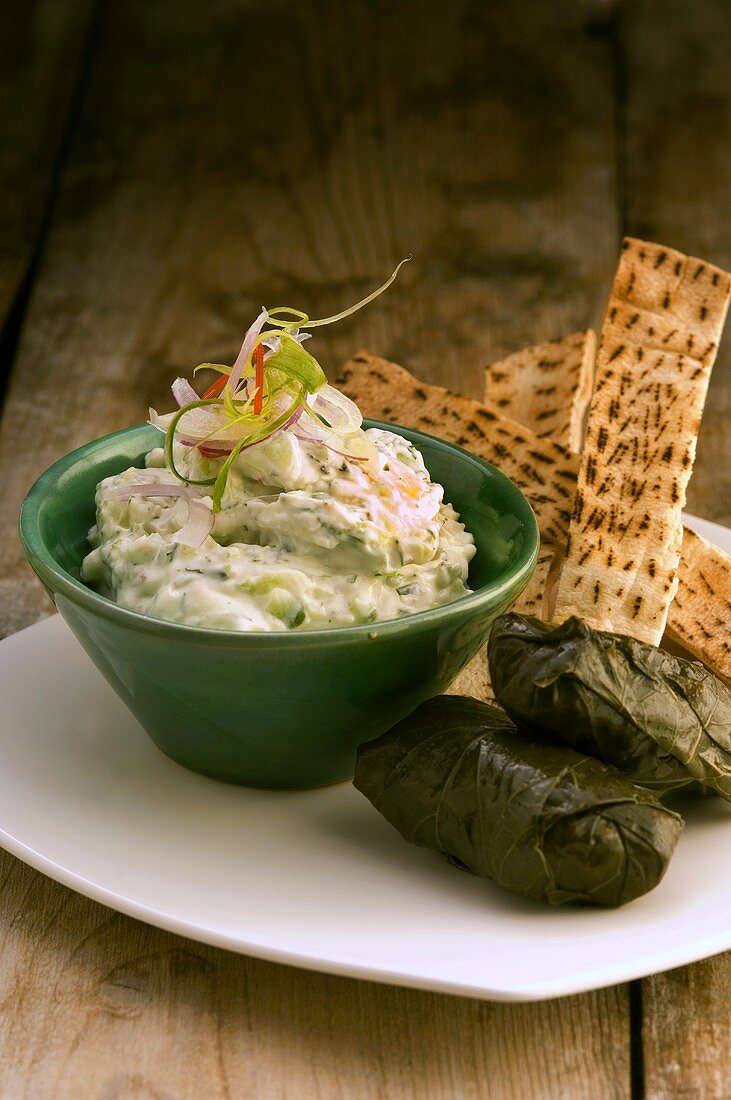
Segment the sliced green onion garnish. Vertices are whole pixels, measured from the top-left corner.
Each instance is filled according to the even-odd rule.
[[[308,320],[305,314],[301,314],[302,319],[296,327],[307,329],[327,325],[339,321],[361,309],[381,295],[394,281],[403,265],[413,258],[409,256],[399,263],[389,278],[378,288],[370,294],[352,306],[332,316],[316,320]],[[279,307],[274,311],[268,311],[268,319],[269,323],[285,329],[293,326],[291,322],[281,321],[271,315],[275,312],[288,312],[296,315],[299,311],[289,309],[289,307]]]
[[[265,366],[267,372],[271,370],[277,370],[300,383],[306,393],[313,393],[327,383],[326,375],[317,361],[306,349],[289,335],[285,330],[279,334],[280,345],[278,350],[274,352],[267,358]]]
[[[176,412],[167,427],[165,438],[165,445],[164,449],[166,462],[172,474],[180,480],[189,484],[202,485],[210,485],[215,483],[215,478],[197,480],[186,477],[179,472],[175,464],[173,449],[174,438],[178,423],[185,414],[195,408],[216,405],[220,405],[220,400],[216,398],[202,399],[196,402],[192,402]]]
[[[308,320],[308,315],[302,311],[286,306],[281,306],[267,311],[267,318],[268,322],[285,329],[297,327],[302,327]],[[276,318],[274,314],[289,314],[292,319],[287,321],[285,318]]]
[[[291,406],[274,421],[259,432],[249,437],[245,437],[239,442],[226,459],[217,476],[212,496],[213,512],[219,513],[230,469],[242,449],[263,441],[282,427],[292,416],[300,405],[304,402],[305,392],[301,391],[293,402]]]
[[[212,363],[200,363],[192,373],[208,368],[229,379],[225,383],[219,378],[200,400],[193,401],[176,411],[168,423],[165,438],[165,458],[169,470],[180,481],[192,485],[213,486],[213,512],[219,512],[230,469],[242,450],[263,441],[286,425],[300,407],[320,426],[329,427],[327,419],[309,405],[307,398],[327,386],[327,378],[319,363],[291,333],[295,330],[325,326],[349,316],[374,300],[391,285],[409,256],[401,261],[385,283],[354,305],[332,316],[312,321],[305,312],[285,306],[262,312],[249,330],[235,367]],[[203,448],[208,440],[214,439],[222,432],[226,433],[226,446],[232,446],[216,477],[197,479],[184,477],[174,463],[174,441],[181,419],[189,410],[214,405],[222,420],[203,438],[197,438],[190,446]],[[237,396],[241,380],[254,376],[252,357],[257,346],[275,337],[278,341],[268,355],[264,365],[263,394],[246,394],[247,387]],[[325,395],[320,404],[325,409],[341,410],[339,404]],[[293,399],[286,411],[275,415],[284,397]],[[241,437],[236,443],[231,437],[231,428],[241,429]],[[346,412],[338,423],[349,423],[352,418]],[[262,332],[262,326],[268,323],[272,327]],[[248,359],[240,360],[243,352],[248,352]],[[260,374],[256,386],[262,386]]]
[[[220,374],[230,376],[233,367],[223,364],[205,362],[198,365],[193,369],[193,375],[195,375],[201,370],[212,370]]]

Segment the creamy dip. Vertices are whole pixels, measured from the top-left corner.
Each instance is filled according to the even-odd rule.
[[[198,548],[175,540],[189,516],[187,500],[163,495],[172,478],[160,448],[149,453],[144,470],[133,468],[100,482],[96,495],[97,522],[88,536],[92,549],[83,562],[82,577],[121,606],[157,618],[200,627],[241,630],[276,631],[349,626],[396,618],[450,602],[467,593],[468,565],[475,552],[473,539],[443,496],[443,488],[432,482],[418,451],[401,436],[384,430],[358,430],[334,448],[283,430],[237,455],[212,529]],[[175,442],[176,467],[189,479],[215,476],[223,460],[203,457],[198,449]],[[161,483],[161,495],[123,498],[125,486]],[[366,463],[351,456],[365,440],[372,457]],[[212,499],[202,487],[197,498],[210,508]]]

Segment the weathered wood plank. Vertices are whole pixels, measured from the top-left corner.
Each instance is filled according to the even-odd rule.
[[[361,25],[358,5],[334,5],[326,19],[302,19],[300,7],[253,10],[220,0],[207,6],[205,34],[198,13],[171,18],[169,5],[126,5],[124,18],[112,7],[74,148],[4,414],[0,463],[8,480],[0,507],[0,521],[10,531],[29,483],[51,460],[90,437],[143,418],[148,405],[165,403],[169,378],[197,361],[232,357],[242,329],[264,301],[291,301],[317,313],[353,300],[390,270],[394,259],[413,251],[415,260],[379,305],[317,338],[325,362],[337,367],[357,345],[372,347],[460,390],[481,394],[483,364],[512,348],[578,326],[600,313],[616,251],[610,65],[607,43],[587,36],[578,12],[535,2],[526,30],[505,26],[492,9],[476,14],[425,3],[414,20],[402,5]],[[6,609],[5,631],[26,624],[47,608],[39,587],[29,576],[16,539],[0,550],[0,605]],[[240,58],[255,40],[260,71],[280,74],[258,98],[240,78]],[[47,405],[33,410],[36,446],[25,446],[29,377]]]
[[[674,0],[662,6],[662,35],[657,32],[658,10],[650,0],[625,7],[624,43],[627,59],[627,230],[703,256],[727,268],[731,265],[731,229],[726,212],[731,181],[731,88],[728,77],[728,58],[731,47],[731,12],[726,5],[707,2],[690,5]],[[648,980],[643,983],[643,1041],[646,1100],[721,1100],[731,1095],[731,953]],[[711,381],[688,498],[689,510],[727,524],[731,521],[731,337],[727,331]]]
[[[731,1094],[731,957],[726,953],[693,965],[655,976],[643,982],[643,1057],[646,1100],[726,1100]]]
[[[461,1100],[551,1100],[557,1097],[614,1100],[628,1096],[628,1052],[623,1020],[624,996],[621,988],[542,1004],[503,1006],[322,975],[237,956],[158,931],[77,896],[1,853],[0,927],[2,1031],[0,1035],[0,1084],[3,1096],[32,1096],[34,1100],[74,1100],[78,1097],[173,1097],[177,1100],[276,1097],[298,1100],[375,1100],[379,1098]]]
[[[678,0],[663,5],[662,34],[658,34],[658,8],[651,0],[626,6],[624,35],[627,58],[627,232],[670,245],[731,270],[731,228],[728,217],[728,197],[731,186],[731,158],[728,153],[731,136],[731,86],[728,76],[728,51],[731,44],[731,8],[708,0],[690,5]],[[731,414],[731,341],[728,328],[714,369],[703,418],[694,473],[688,491],[688,511],[725,524],[731,523],[731,470],[728,427]]]
[[[30,0],[26,3],[7,3],[0,5],[0,336],[8,323],[34,259],[57,172],[59,152],[81,76],[81,63],[95,0],[70,0],[61,4],[53,0]],[[0,373],[8,364],[0,363]]]
[[[0,523],[10,532],[25,488],[48,463],[82,441],[143,418],[148,404],[163,405],[170,378],[202,359],[231,359],[243,328],[262,304],[289,303],[328,313],[375,285],[402,255],[415,253],[398,283],[379,305],[317,340],[324,361],[335,369],[356,346],[367,345],[463,392],[481,393],[483,365],[498,355],[598,320],[616,254],[611,54],[607,41],[587,34],[579,7],[532,1],[514,25],[494,6],[429,2],[365,7],[357,3],[255,5],[219,0],[196,6],[135,0],[107,7],[91,77],[6,400],[0,436]],[[0,980],[11,1025],[0,1034],[0,1091],[63,1099],[81,1079],[91,1095],[362,1097],[473,1096],[510,1097],[625,1098],[629,1093],[627,992],[621,988],[545,1005],[503,1008],[312,975],[207,950],[108,913],[3,856],[6,879],[0,898]],[[45,600],[11,537],[0,549],[0,628],[14,630],[47,612]]]

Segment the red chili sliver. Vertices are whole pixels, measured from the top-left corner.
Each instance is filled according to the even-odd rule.
[[[228,380],[228,376],[222,375],[201,395],[203,400],[218,396],[223,390]]]
[[[253,357],[255,368],[255,389],[253,409],[255,415],[260,415],[262,411],[263,401],[264,373],[264,346],[260,343],[256,345],[253,353]]]

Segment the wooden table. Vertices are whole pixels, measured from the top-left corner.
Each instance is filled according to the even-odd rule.
[[[731,268],[731,86],[728,76],[731,11],[720,1],[524,2],[209,0],[138,0],[105,4],[90,0],[18,0],[0,6],[0,359],[3,375],[0,626],[9,634],[51,611],[25,563],[13,530],[20,501],[33,478],[54,459],[90,438],[142,419],[149,404],[164,406],[170,379],[202,360],[231,361],[244,328],[263,302],[330,312],[362,295],[412,251],[414,260],[378,305],[319,337],[320,358],[332,368],[362,345],[467,393],[478,394],[482,365],[505,352],[599,321],[623,232],[650,237]],[[161,932],[93,904],[2,853],[0,860],[0,1095],[13,1098],[407,1098],[725,1098],[731,1096],[731,955],[624,986],[548,1003],[508,1007],[333,978],[239,957]],[[689,502],[692,512],[731,524],[731,344],[729,340],[714,373]]]

